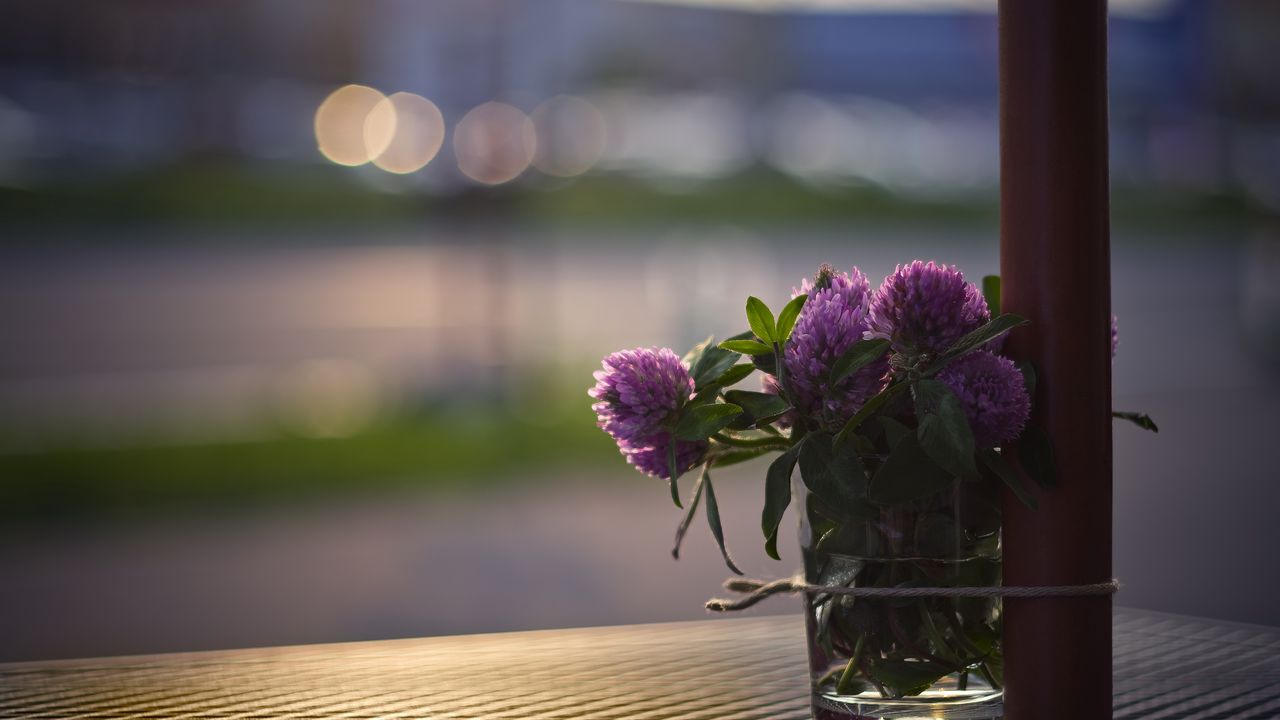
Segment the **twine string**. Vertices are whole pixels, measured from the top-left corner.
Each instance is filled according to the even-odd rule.
[[[808,593],[870,598],[928,598],[932,597],[973,598],[999,597],[1004,598],[1043,598],[1112,595],[1119,589],[1119,582],[1114,579],[1104,582],[1088,584],[1048,586],[1006,586],[898,587],[856,587],[817,585],[806,582],[802,576],[767,581],[745,578],[732,578],[723,583],[726,590],[744,595],[737,599],[714,598],[706,602],[706,609],[717,612],[734,611],[746,609],[773,595]]]

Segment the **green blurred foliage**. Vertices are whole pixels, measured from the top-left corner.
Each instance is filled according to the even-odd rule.
[[[617,467],[619,462],[611,440],[594,426],[584,401],[582,415],[550,424],[533,424],[499,413],[473,409],[462,415],[408,418],[382,423],[350,437],[325,439],[279,437],[250,442],[188,446],[70,449],[0,455],[0,523],[35,522],[89,516],[126,516],[160,510],[229,508],[263,503],[296,501],[305,497],[405,487],[466,489],[549,476],[560,470]]]
[[[998,223],[998,197],[993,189],[979,189],[947,197],[906,196],[873,185],[812,186],[763,167],[703,183],[662,184],[607,172],[554,183],[542,177],[493,188],[475,188],[445,197],[418,192],[402,178],[387,177],[381,190],[361,180],[360,170],[330,166],[284,166],[205,161],[112,178],[87,178],[26,187],[0,187],[0,223],[44,230],[105,223],[104,237],[111,237],[110,225],[178,224],[190,227],[314,230],[343,224],[368,229],[416,224],[424,221],[622,226],[664,225],[679,222],[754,224],[827,225],[855,220],[907,226],[991,227]],[[1112,193],[1113,225],[1154,230],[1242,220],[1262,211],[1242,196],[1188,193],[1119,186]]]

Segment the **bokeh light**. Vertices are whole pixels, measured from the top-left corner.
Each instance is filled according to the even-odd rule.
[[[642,176],[667,189],[688,188],[690,183],[724,176],[747,167],[752,163],[751,129],[745,106],[741,100],[730,96],[704,92],[655,93],[630,91],[618,91],[602,97],[600,106],[610,132],[617,130],[609,139],[605,161],[610,168]]]
[[[375,116],[390,115],[394,120],[394,132],[380,154],[373,157],[373,164],[383,170],[397,174],[413,173],[428,164],[438,153],[443,143],[445,134],[445,123],[441,112],[435,104],[420,95],[406,92],[397,92],[380,102],[370,114],[365,126],[366,142],[371,148],[377,138],[370,138],[370,134],[379,132],[375,122]]]
[[[364,146],[370,160],[374,160],[384,153],[398,133],[398,127],[399,119],[396,106],[391,103],[387,98],[383,98],[370,109],[363,122],[362,131]]]
[[[532,120],[519,109],[503,103],[487,102],[472,109],[459,122],[454,131],[453,145],[460,171],[472,180],[489,185],[505,183],[517,177],[529,167],[536,153],[537,143],[536,131]]]
[[[386,97],[374,88],[360,85],[346,85],[332,92],[317,109],[314,122],[316,140],[320,152],[329,160],[340,165],[355,166],[364,164],[383,152],[395,131],[395,114],[391,106],[377,113],[373,112]]]
[[[605,150],[606,132],[604,117],[596,107],[583,98],[563,95],[551,98],[536,109],[531,115],[537,135],[538,144],[533,163],[538,170],[557,177],[571,177],[585,173],[599,161]]]

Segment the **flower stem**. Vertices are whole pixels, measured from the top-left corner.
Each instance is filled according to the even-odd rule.
[[[782,347],[778,342],[773,342],[773,351],[775,366],[775,372],[779,385],[790,399],[791,395],[788,391],[788,379],[786,376],[786,370],[784,362]]]
[[[918,606],[922,620],[922,624],[927,636],[935,651],[940,654],[947,660],[947,664],[958,667],[963,674],[969,663],[964,660],[960,654],[954,652],[946,640],[943,634],[939,631],[925,602],[921,601]]]
[[[960,611],[957,608],[954,613],[942,613],[946,619],[953,632],[953,636],[957,645],[961,651],[976,658],[985,658],[986,654],[972,644],[967,638],[964,628],[955,615]],[[952,601],[953,606],[957,604],[955,600]]]
[[[836,690],[837,694],[843,695],[847,693],[853,680],[858,673],[858,665],[864,644],[865,634],[859,634],[852,654],[836,686]]]
[[[903,628],[896,609],[889,605],[884,610],[889,623],[891,632],[899,648],[910,656],[928,660],[943,666],[951,667],[953,672],[963,671],[964,665],[947,659],[923,649],[917,645],[908,637]]]
[[[980,673],[993,689],[998,690],[1002,689],[1001,683],[995,679],[993,674],[989,669],[985,660],[977,666]]]

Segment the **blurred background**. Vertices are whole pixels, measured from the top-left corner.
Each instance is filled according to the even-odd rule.
[[[994,3],[981,0],[711,0],[654,3],[617,0],[259,0],[255,2],[6,2],[0,11],[0,661],[698,618],[726,572],[700,519],[678,563],[668,553],[679,514],[662,483],[629,470],[594,423],[586,390],[602,355],[624,347],[663,345],[682,351],[707,336],[739,333],[747,293],[777,303],[822,261],[863,268],[875,283],[897,263],[919,257],[957,264],[973,278],[998,270],[997,42]],[[1115,427],[1115,555],[1123,605],[1280,625],[1275,407],[1280,407],[1280,94],[1275,45],[1280,6],[1260,0],[1113,0],[1110,27],[1114,306],[1121,326],[1114,405],[1153,414],[1162,433]],[[765,466],[759,461],[726,471],[719,485],[729,545],[748,575],[790,574],[799,558],[783,541],[781,564],[766,558],[758,528]],[[759,612],[793,612],[782,599]]]

